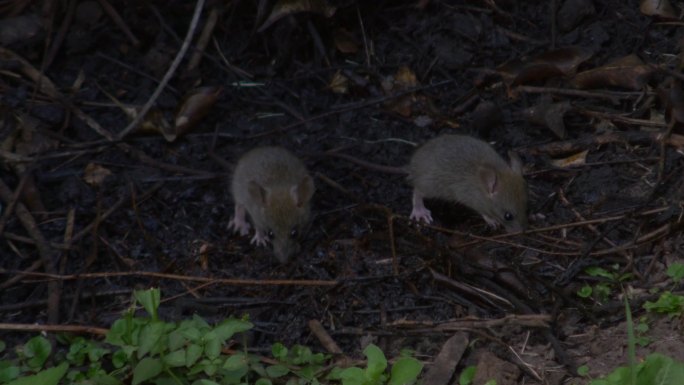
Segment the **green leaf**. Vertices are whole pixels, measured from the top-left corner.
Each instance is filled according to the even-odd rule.
[[[193,382],[192,385],[220,385],[219,383],[209,380],[205,379],[201,379]]]
[[[21,372],[19,367],[15,365],[8,361],[0,361],[0,383],[5,383],[10,381],[18,377]]]
[[[670,277],[677,283],[681,282],[684,277],[684,264],[680,263],[674,263],[668,267],[667,271],[667,275]]]
[[[186,349],[186,361],[185,365],[190,368],[201,356],[203,352],[203,347],[197,344],[190,344]]]
[[[591,276],[596,277],[601,277],[606,278],[612,280],[615,278],[615,274],[608,271],[602,268],[593,266],[595,267],[589,267],[584,271]]]
[[[112,364],[113,364],[115,368],[119,369],[126,365],[128,363],[130,356],[123,349],[115,352],[112,356]]]
[[[216,338],[214,331],[205,334],[203,340],[205,344],[204,349],[205,354],[208,358],[213,359],[218,358],[220,354],[223,342]]]
[[[142,358],[155,348],[155,346],[160,340],[165,330],[165,323],[160,321],[155,321],[145,326],[142,330],[140,336],[140,341],[139,348],[137,352],[137,357]]]
[[[327,377],[328,379],[337,380],[341,380],[343,385],[359,385],[365,383],[365,373],[361,368],[353,367],[343,369],[334,368]]]
[[[162,361],[156,358],[150,358],[148,357],[141,360],[136,366],[133,370],[133,375],[132,384],[135,385],[155,377],[159,375],[163,369]]]
[[[158,320],[158,313],[157,311],[159,307],[161,298],[161,291],[157,288],[146,290],[138,290],[134,291],[134,296],[138,302],[142,305],[153,320]]]
[[[165,364],[170,367],[182,367],[186,365],[186,350],[182,349],[170,353],[165,355],[163,359]]]
[[[589,370],[588,366],[584,365],[577,367],[577,374],[580,376],[587,376],[589,372]]]
[[[255,382],[255,385],[272,385],[272,383],[269,379],[261,378]]]
[[[65,362],[60,365],[56,367],[46,369],[34,375],[29,376],[25,377],[19,378],[6,384],[7,385],[57,385],[68,369],[69,365]]]
[[[373,380],[379,380],[382,375],[387,367],[387,361],[383,353],[380,348],[373,344],[369,344],[364,350],[363,352],[367,359],[366,378]]]
[[[214,328],[217,338],[222,339],[222,342],[232,337],[236,333],[243,332],[252,329],[254,325],[250,322],[238,319],[229,319],[225,320]]]
[[[591,296],[592,292],[593,291],[591,286],[587,285],[584,285],[581,289],[577,291],[577,295],[582,298],[588,298]]]
[[[652,312],[664,313],[672,315],[677,315],[681,314],[684,307],[684,297],[677,295],[675,295],[668,291],[662,293],[658,300],[654,302],[647,301],[643,306],[647,311]]]
[[[392,385],[397,385],[414,384],[424,365],[413,357],[404,357],[397,360],[392,367],[390,380],[387,384]]]
[[[283,376],[289,373],[290,372],[289,368],[283,365],[270,365],[272,366],[267,366],[266,369],[267,375],[271,378],[278,378]]]
[[[277,342],[272,345],[272,354],[274,358],[281,361],[285,361],[287,357],[288,353],[288,349],[281,343]]]
[[[475,376],[477,367],[475,366],[467,366],[461,373],[459,377],[459,385],[469,385],[472,383]]]
[[[28,366],[34,369],[42,368],[43,365],[48,358],[51,352],[51,346],[48,340],[41,336],[37,336],[30,339],[24,346],[23,352],[25,356],[30,359],[26,362]]]
[[[248,363],[248,359],[245,354],[241,353],[236,353],[228,358],[223,365],[223,369],[231,371],[236,370],[240,370],[247,367]]]
[[[110,375],[103,374],[99,374],[93,376],[90,383],[98,385],[122,385],[123,383],[115,377],[114,377]]]

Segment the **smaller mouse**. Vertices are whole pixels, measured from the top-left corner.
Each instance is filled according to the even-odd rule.
[[[432,223],[431,213],[424,205],[423,198],[435,198],[460,203],[478,212],[490,226],[496,227],[501,223],[509,233],[523,231],[527,228],[527,186],[522,174],[522,164],[519,158],[510,153],[511,163],[507,163],[488,143],[470,136],[458,135],[441,135],[426,142],[414,153],[407,168],[409,181],[413,187],[411,219]]]
[[[281,147],[266,146],[252,149],[241,157],[237,163],[232,178],[231,188],[235,206],[234,216],[229,223],[229,228],[243,235],[249,234],[250,226],[246,219],[247,213],[256,231],[250,243],[263,246],[270,242],[276,257],[281,263],[286,263],[293,254],[300,250],[299,242],[310,221],[310,202],[315,190],[314,182],[302,161],[289,151]]]

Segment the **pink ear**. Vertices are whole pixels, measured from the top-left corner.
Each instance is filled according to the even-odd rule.
[[[290,194],[297,207],[301,207],[310,200],[314,192],[315,188],[313,183],[313,179],[307,175],[297,184],[291,187]]]
[[[481,181],[485,187],[486,190],[489,195],[494,195],[498,190],[498,177],[496,171],[492,168],[488,166],[482,166],[479,171],[479,176]]]
[[[512,151],[509,151],[508,153],[510,160],[510,166],[513,171],[520,175],[522,175],[523,167],[522,161],[516,153]]]
[[[255,201],[259,202],[261,206],[266,206],[267,200],[267,191],[259,184],[256,181],[252,180],[248,183],[248,193]]]

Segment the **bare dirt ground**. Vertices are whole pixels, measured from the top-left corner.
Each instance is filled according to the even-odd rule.
[[[261,349],[279,341],[323,349],[308,324],[317,319],[347,355],[359,357],[364,345],[374,341],[391,357],[404,347],[413,348],[418,358],[431,363],[454,332],[464,332],[468,348],[458,362],[450,362],[457,372],[468,364],[493,369],[499,385],[585,383],[575,376],[576,367],[587,364],[593,377],[626,363],[626,334],[623,291],[628,292],[635,319],[644,315],[643,302],[658,298],[650,289],[677,289],[665,274],[667,267],[683,260],[684,148],[680,9],[655,8],[653,2],[572,0],[560,1],[209,1],[202,10],[191,45],[158,98],[149,103],[186,39],[196,2],[75,1],[4,2],[0,6],[0,105],[2,109],[0,164],[0,273],[0,319],[7,323],[71,324],[107,327],[128,307],[133,289],[157,286],[163,290],[163,315],[170,319],[196,314],[211,320],[247,314],[257,326],[249,345]],[[511,149],[522,158],[529,187],[530,232],[509,236],[489,228],[477,214],[459,205],[428,200],[436,221],[433,227],[410,223],[410,188],[402,175],[378,172],[326,154],[333,150],[382,165],[404,166],[417,144],[443,133],[463,133],[487,140],[504,156]],[[315,176],[314,217],[300,253],[285,265],[226,228],[233,211],[228,185],[231,166],[245,150],[264,144],[282,145],[301,157]],[[648,315],[650,344],[638,350],[639,358],[657,350],[684,361],[681,320]],[[147,103],[151,106],[140,129],[121,134]],[[600,267],[623,279],[621,283],[588,274],[587,267]],[[580,287],[600,284],[609,291],[579,298]],[[4,340],[26,336],[0,331]]]

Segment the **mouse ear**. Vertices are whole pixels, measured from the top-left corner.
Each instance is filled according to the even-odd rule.
[[[267,201],[267,191],[259,184],[256,181],[252,180],[248,184],[248,193],[252,198],[263,206],[265,206]]]
[[[314,192],[315,188],[313,183],[313,179],[307,174],[300,182],[292,187],[290,192],[291,196],[297,207],[301,207],[310,200]]]
[[[509,151],[508,153],[510,160],[510,166],[514,172],[515,172],[520,175],[522,175],[523,164],[518,154],[512,151]]]
[[[491,167],[487,166],[482,166],[479,171],[479,175],[480,179],[489,195],[494,195],[498,190],[498,176],[495,170]]]

